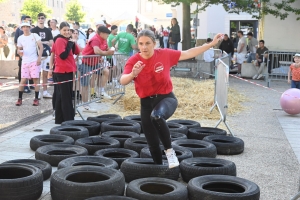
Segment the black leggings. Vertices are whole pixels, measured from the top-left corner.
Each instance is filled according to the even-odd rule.
[[[157,164],[162,164],[162,153],[160,147],[160,140],[166,149],[172,148],[171,143],[170,131],[165,121],[172,116],[176,109],[178,104],[175,96],[172,92],[165,95],[160,95],[149,97],[143,98],[140,100],[141,104],[141,119],[144,132],[153,160]]]

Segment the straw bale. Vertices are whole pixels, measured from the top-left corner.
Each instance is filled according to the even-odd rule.
[[[220,115],[216,108],[210,114],[210,110],[214,103],[214,80],[199,81],[191,79],[183,78],[177,78],[173,77],[172,80],[174,89],[173,90],[178,100],[178,106],[172,118],[188,119],[195,120],[216,120],[220,119]],[[126,88],[125,94],[113,107],[112,105],[108,111],[104,113],[116,113],[122,116],[131,115],[140,113],[140,100],[136,94],[134,87],[134,84],[129,84]],[[229,87],[228,98],[228,115],[234,115],[244,110],[245,109],[241,102],[246,101],[246,97],[235,90]]]

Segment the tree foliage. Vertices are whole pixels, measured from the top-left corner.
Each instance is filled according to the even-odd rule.
[[[77,1],[79,0],[74,0],[70,1],[67,5],[66,18],[68,21],[72,21],[83,22],[84,20],[85,13],[82,10],[82,5]]]
[[[47,5],[46,0],[25,0],[23,6],[21,10],[21,14],[30,16],[32,19],[32,21],[33,23],[37,21],[37,17],[38,13],[43,13],[47,16],[49,16],[52,12],[52,11]]]

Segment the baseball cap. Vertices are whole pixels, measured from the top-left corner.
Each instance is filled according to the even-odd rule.
[[[24,26],[32,27],[31,26],[29,23],[25,22],[24,22],[19,26],[22,28]]]
[[[300,53],[296,53],[293,57],[300,57]]]
[[[98,26],[98,32],[101,33],[101,32],[104,33],[110,34],[111,32],[108,28],[104,26],[100,26],[99,28]]]
[[[100,20],[96,22],[95,25],[95,26],[100,25],[105,26],[105,23],[101,20]]]
[[[80,26],[79,22],[75,22],[72,24],[76,24],[74,25]]]
[[[114,25],[112,25],[111,28],[111,30],[114,30],[118,28],[118,26]]]

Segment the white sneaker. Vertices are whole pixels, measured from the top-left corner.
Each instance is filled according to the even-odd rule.
[[[39,100],[41,100],[41,92],[39,92],[38,99]]]
[[[259,76],[257,74],[253,76],[252,79],[255,79]]]
[[[52,95],[50,94],[46,91],[47,92],[43,92],[43,98],[52,98]]]
[[[241,74],[239,73],[236,74],[237,77],[241,77]]]
[[[175,152],[172,148],[164,151],[166,152],[165,153],[169,164],[169,168],[173,168],[179,166],[179,162],[177,156],[176,158],[176,154]]]
[[[111,99],[111,95],[110,97],[105,91],[102,91],[101,94],[102,97],[109,99]]]
[[[97,111],[89,106],[90,105],[84,105],[83,108],[83,112],[85,112],[96,113]]]
[[[257,78],[258,79],[260,79],[262,76],[262,74],[259,74]]]

